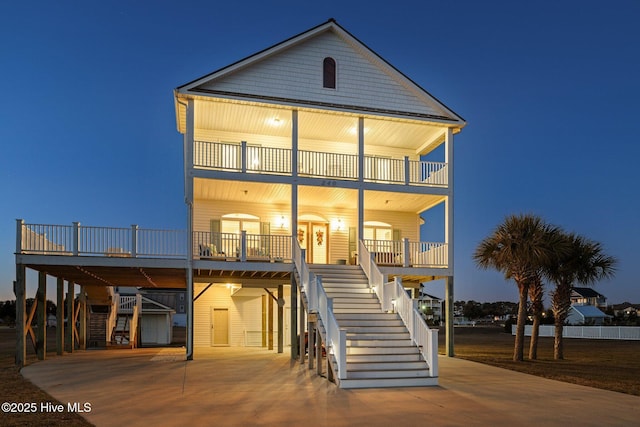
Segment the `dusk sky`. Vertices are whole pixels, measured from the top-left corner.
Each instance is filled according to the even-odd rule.
[[[0,114],[0,300],[13,299],[16,217],[30,223],[70,225],[74,221],[97,226],[186,229],[186,211],[183,192],[182,137],[176,129],[173,89],[333,18],[345,29],[465,119],[468,124],[455,138],[455,300],[517,301],[517,287],[498,273],[476,269],[471,256],[477,244],[509,214],[534,213],[553,223],[602,243],[607,253],[619,259],[616,277],[595,286],[612,303],[640,303],[640,166],[640,0],[587,1],[396,1],[374,8],[371,1],[274,2],[158,1],[24,1],[3,2],[0,8],[0,76],[4,82]],[[36,280],[31,274],[27,297],[34,297]],[[431,286],[427,291],[442,298],[443,286]]]

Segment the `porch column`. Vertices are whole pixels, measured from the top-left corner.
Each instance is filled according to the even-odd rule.
[[[299,348],[299,344],[297,338],[297,309],[298,311],[297,302],[297,283],[295,279],[293,272],[290,279],[291,286],[290,287],[290,303],[291,307],[290,314],[290,331],[291,353],[291,359],[295,359],[298,353]]]
[[[291,144],[292,148],[291,157],[291,172],[293,177],[296,178],[298,175],[298,167],[299,163],[298,158],[298,110],[292,110],[292,130],[291,137],[292,139]]]
[[[82,350],[86,350],[87,328],[87,300],[84,286],[81,286],[79,297],[79,305],[80,303],[79,312],[79,349]]]
[[[26,357],[26,330],[25,326],[26,316],[26,267],[21,264],[16,264],[16,280],[14,283],[14,293],[16,297],[16,332],[17,336],[16,343],[15,364],[21,367],[25,365]]]
[[[66,312],[67,316],[67,323],[65,345],[66,351],[70,353],[74,351],[75,340],[74,339],[74,328],[75,330],[74,321],[75,310],[74,297],[74,290],[75,284],[71,281],[67,281],[67,308]]]
[[[453,314],[454,290],[454,280],[453,276],[454,266],[454,205],[453,200],[454,178],[453,132],[452,128],[447,128],[445,132],[445,161],[447,165],[447,197],[445,201],[445,241],[447,244],[447,267],[450,273],[446,280],[445,298],[446,302],[446,354],[450,357],[454,357],[454,337]]]
[[[38,328],[36,338],[36,352],[38,360],[44,360],[46,357],[46,331],[47,323],[46,300],[46,282],[47,276],[45,272],[38,272],[38,287],[35,304],[37,304],[36,309],[36,323]]]
[[[445,324],[446,332],[446,355],[449,357],[454,357],[454,326],[453,317],[454,305],[453,276],[446,277],[445,286],[445,312],[446,320]]]
[[[56,355],[63,355],[64,349],[64,282],[64,278],[57,278],[57,282],[56,319]]]
[[[193,150],[194,144],[195,114],[195,101],[192,99],[188,99],[186,109],[186,130],[184,138],[184,170],[185,200],[187,211],[187,236],[186,271],[186,360],[193,360],[194,310],[194,292],[193,269],[193,254],[194,250],[193,233],[193,173],[194,155]]]
[[[304,336],[305,330],[305,311],[302,293],[301,291],[299,294],[299,300],[300,304],[299,305],[300,309],[299,310],[299,322],[300,328],[298,340],[299,340],[300,356],[300,364],[304,364],[305,356],[305,340]]]
[[[267,297],[268,301],[268,350],[273,350],[273,298],[269,297]]]
[[[277,320],[278,334],[277,338],[278,342],[278,353],[283,353],[284,343],[284,324],[283,320],[284,312],[284,290],[283,285],[278,285],[278,299]]]
[[[364,182],[364,118],[359,116],[358,123],[358,179],[360,183],[358,190],[358,232],[357,241],[363,239],[364,231],[364,190],[362,185]],[[357,252],[359,252],[359,244],[357,247]]]
[[[262,319],[261,325],[262,327],[261,332],[261,336],[262,338],[261,343],[263,348],[267,346],[267,302],[266,298],[268,298],[268,296],[266,295],[262,295],[261,301],[262,305],[262,312],[261,321]]]
[[[316,330],[317,332],[316,314],[311,312],[308,316],[308,321],[307,328],[308,332],[307,337],[308,364],[308,369],[311,370],[314,368],[315,357],[316,351]]]

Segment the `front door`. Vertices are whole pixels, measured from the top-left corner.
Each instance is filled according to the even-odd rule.
[[[219,308],[211,307],[211,346],[229,346],[229,317],[228,308]]]
[[[315,222],[300,222],[298,225],[298,239],[302,248],[306,250],[306,262],[316,264],[328,264],[328,245],[329,241],[328,228],[328,224]]]

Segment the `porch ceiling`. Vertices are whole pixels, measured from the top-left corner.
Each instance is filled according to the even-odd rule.
[[[195,178],[194,183],[194,195],[196,199],[207,199],[240,202],[245,202],[289,206],[291,201],[291,194],[290,187],[284,184],[264,183],[203,179]],[[365,191],[365,210],[395,211],[420,213],[443,201],[445,197],[438,195],[399,193],[379,191]],[[352,189],[315,186],[299,186],[298,199],[300,206],[327,206],[344,209],[355,208],[357,201],[357,191]]]
[[[442,124],[423,121],[371,115],[356,114],[327,110],[320,110],[299,108],[299,139],[347,142],[357,143],[358,116],[365,117],[365,146],[373,145],[414,150],[417,153],[424,154],[442,141],[444,128]],[[266,135],[285,138],[291,138],[292,120],[292,109],[281,105],[243,102],[213,98],[196,100],[195,117],[195,127],[203,131],[210,130],[246,135],[247,142],[251,142],[252,135]],[[179,115],[184,116],[184,109],[179,109]],[[180,131],[185,132],[182,124]],[[178,123],[184,123],[183,117]]]
[[[186,288],[186,270],[177,268],[160,268],[113,266],[89,266],[67,265],[51,265],[25,264],[29,269],[45,272],[49,275],[81,285],[90,286],[127,286],[153,288]]]

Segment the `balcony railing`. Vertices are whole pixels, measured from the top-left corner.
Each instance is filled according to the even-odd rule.
[[[382,266],[427,267],[434,267],[439,268],[448,266],[448,249],[446,243],[438,242],[410,242],[407,238],[400,241],[382,240],[374,240],[364,239],[363,243],[375,263]]]
[[[182,230],[141,229],[136,225],[126,228],[83,226],[76,222],[71,225],[26,224],[18,219],[16,253],[21,254],[92,256],[147,258],[164,258],[187,259],[187,233]],[[195,259],[218,260],[288,262],[292,261],[292,237],[288,235],[264,235],[260,234],[207,232],[195,231],[193,235],[193,253]],[[374,240],[364,239],[362,243],[371,256],[373,263],[382,266],[393,266],[443,268],[448,266],[448,248],[446,243],[436,242],[410,242],[407,238],[400,241]]]
[[[193,163],[195,168],[226,171],[292,176],[292,149],[258,146],[245,143],[231,143],[194,141]],[[410,160],[407,156],[401,159],[364,155],[363,179],[368,182],[397,184],[402,185],[447,186],[447,164],[442,162],[433,162]],[[298,157],[297,174],[301,176],[345,180],[359,180],[358,155],[299,150]]]

